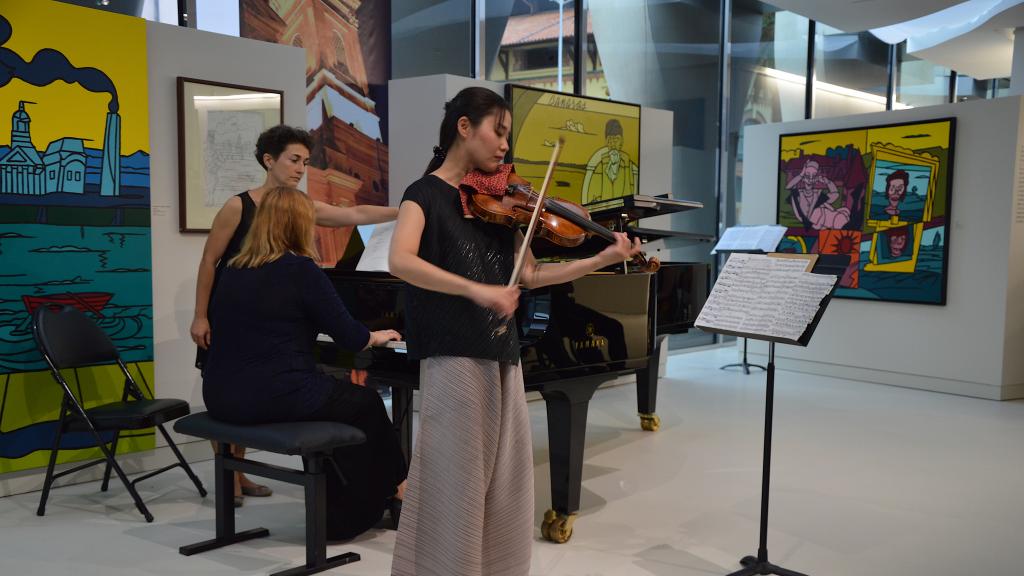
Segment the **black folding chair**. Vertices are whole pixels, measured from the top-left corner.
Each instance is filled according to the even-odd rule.
[[[162,424],[189,414],[190,410],[187,402],[176,399],[146,399],[107,335],[81,311],[69,306],[58,309],[43,305],[33,312],[33,333],[38,346],[56,381],[64,390],[57,429],[50,457],[37,514],[42,517],[53,480],[105,462],[106,466],[101,491],[107,490],[112,468],[116,472],[132,497],[139,512],[151,523],[154,518],[141,499],[135,487],[137,483],[178,466],[183,468],[203,497],[207,493]],[[151,428],[158,428],[178,460],[172,464],[129,481],[114,457],[121,431]],[[85,408],[85,400],[75,395],[60,370],[91,366],[112,365],[117,363],[125,377],[121,401]],[[105,456],[54,475],[54,468],[64,432],[90,432]],[[109,450],[100,432],[112,432]]]

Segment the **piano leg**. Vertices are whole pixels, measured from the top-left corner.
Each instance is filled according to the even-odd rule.
[[[656,338],[654,347],[646,368],[637,370],[636,377],[637,403],[642,429],[648,431],[657,431],[660,426],[660,419],[656,413],[656,405],[659,367],[668,335],[661,335]]]
[[[545,384],[541,390],[547,410],[552,506],[545,514],[541,528],[544,539],[558,543],[565,543],[570,539],[580,503],[584,446],[589,402],[598,386],[606,380],[592,377],[584,377],[556,381]]]

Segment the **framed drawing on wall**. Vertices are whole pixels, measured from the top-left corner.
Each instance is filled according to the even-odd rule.
[[[266,173],[255,157],[255,145],[260,132],[283,122],[283,91],[271,90],[182,77],[177,77],[179,180],[179,228],[181,232],[208,232],[217,212],[230,197],[263,184]]]

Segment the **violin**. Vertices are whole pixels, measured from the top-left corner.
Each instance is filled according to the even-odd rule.
[[[481,173],[470,173],[463,182],[472,182],[470,186],[461,187],[467,194],[466,208],[476,217],[486,222],[508,226],[513,228],[529,224],[539,196],[526,179],[518,175],[509,166],[507,178]],[[588,211],[581,205],[567,200],[555,198],[544,198],[542,208],[538,217],[536,235],[562,247],[576,247],[583,243],[588,236],[598,236],[612,243],[616,241],[614,234],[606,228],[593,222]],[[632,261],[644,272],[654,272],[661,266],[657,258],[648,258],[641,252]]]

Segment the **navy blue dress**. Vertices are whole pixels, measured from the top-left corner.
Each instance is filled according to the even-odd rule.
[[[327,536],[335,540],[352,538],[380,521],[387,502],[407,475],[406,461],[384,404],[377,390],[338,380],[317,370],[313,349],[317,333],[328,333],[341,348],[354,351],[364,348],[370,336],[366,327],[352,318],[325,274],[311,259],[289,254],[255,269],[224,268],[211,304],[211,325],[215,326],[203,378],[203,396],[208,412],[217,419],[236,424],[253,424],[289,421],[337,421],[363,430],[367,439],[364,444],[335,450],[332,457],[348,483],[329,472],[327,479]]]
[[[208,317],[212,315],[211,305],[213,299],[212,295],[215,293],[219,278],[226,266],[227,262],[241,251],[241,247],[254,219],[257,207],[249,192],[249,190],[237,195],[241,202],[242,208],[240,220],[215,268],[215,272],[211,290],[210,303],[208,303]],[[201,370],[205,367],[208,351],[204,348],[197,346],[197,351],[195,367]]]
[[[352,318],[326,276],[310,258],[288,254],[259,268],[224,268],[213,297],[211,323],[217,329],[212,335],[209,355],[203,374],[203,397],[210,414],[217,419],[236,424],[249,424],[303,420],[322,406],[337,381],[317,370],[313,351],[316,335],[320,332],[330,335],[341,348],[355,351],[364,348],[370,338],[367,328]]]

